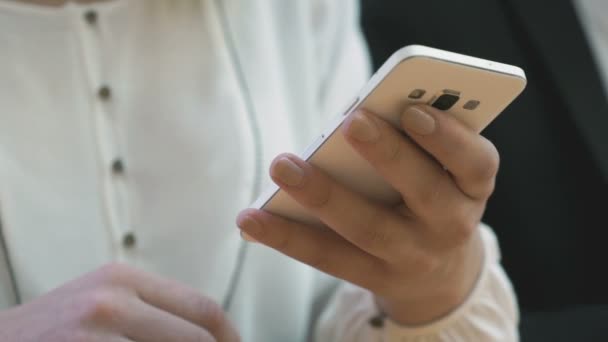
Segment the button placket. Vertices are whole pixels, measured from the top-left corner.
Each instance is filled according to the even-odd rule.
[[[115,176],[119,176],[123,174],[125,171],[124,162],[119,158],[114,159],[114,160],[111,165],[111,169],[113,173]]]
[[[87,23],[92,26],[97,24],[97,13],[95,10],[89,9],[91,10],[87,10],[84,14],[84,18]]]
[[[89,84],[95,96],[92,105],[99,149],[99,158],[104,168],[101,175],[105,193],[103,197],[104,205],[108,218],[108,223],[114,245],[115,256],[120,260],[128,257],[125,253],[133,251],[136,243],[135,233],[129,225],[128,212],[126,205],[126,170],[124,161],[121,155],[115,127],[113,108],[114,96],[108,72],[108,62],[107,53],[104,48],[104,38],[103,21],[98,10],[92,9],[86,9],[82,12],[81,35],[84,53],[85,63],[89,72]]]
[[[98,93],[98,98],[102,101],[109,101],[111,97],[111,88],[107,85],[102,85],[98,90],[97,95]]]
[[[130,249],[135,247],[137,241],[136,238],[135,234],[132,232],[128,232],[123,236],[122,243],[123,247]]]

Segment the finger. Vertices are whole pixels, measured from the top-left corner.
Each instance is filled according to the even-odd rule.
[[[400,257],[410,249],[416,247],[408,227],[408,220],[390,209],[375,203],[346,188],[315,167],[292,155],[285,154],[278,157],[273,161],[270,172],[272,178],[287,194],[317,217],[329,227],[341,236],[366,252],[385,260],[392,260],[396,257]]]
[[[203,296],[195,290],[179,283],[172,281],[150,274],[141,272],[138,276],[140,280],[137,289],[140,296],[145,302],[178,316],[208,330],[218,341],[235,341],[239,340],[235,330],[222,309],[218,304],[209,298]]]
[[[124,336],[101,336],[99,337],[87,337],[86,341],[97,342],[136,342]]]
[[[219,340],[203,328],[186,320],[137,299],[133,299],[129,304],[126,314],[120,317],[120,324],[122,332],[126,337],[135,341],[157,342],[172,341],[195,342],[214,342]]]
[[[429,153],[453,175],[460,189],[470,197],[478,199],[486,199],[492,193],[494,186],[494,181],[499,165],[499,155],[493,144],[479,134],[458,121],[455,117],[430,106],[415,106],[407,109],[401,116],[401,123],[403,128],[418,145]]]
[[[108,274],[115,282],[134,290],[137,296],[150,305],[179,317],[185,320],[204,328],[220,341],[238,341],[238,335],[225,315],[222,308],[212,300],[201,295],[198,291],[177,282],[170,280],[120,264],[114,264],[106,267],[104,273]]]
[[[100,333],[96,331],[91,334],[87,332],[82,335],[75,336],[73,340],[78,341],[103,342],[136,342],[124,336],[117,336],[116,333]]]
[[[365,252],[347,241],[331,230],[323,228],[309,226],[285,219],[260,210],[249,209],[240,213],[237,219],[237,224],[243,231],[257,242],[270,247],[288,256],[329,274],[367,288],[376,288],[381,285],[377,279],[386,279],[382,275],[385,271],[385,262]]]
[[[348,118],[343,126],[346,138],[356,151],[370,163],[387,182],[400,192],[408,208],[419,218],[426,222],[451,219],[447,216],[453,207],[469,200],[456,185],[451,177],[436,160],[405,136],[399,130],[370,112],[359,111]]]

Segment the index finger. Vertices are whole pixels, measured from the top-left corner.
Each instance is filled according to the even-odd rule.
[[[127,311],[118,320],[118,324],[122,325],[122,333],[129,338],[136,341],[159,342],[169,341],[210,342],[225,341],[215,337],[206,329],[194,323],[163,310],[137,299],[133,299],[128,304]]]
[[[347,188],[321,170],[293,155],[285,154],[274,159],[271,168],[271,177],[287,194],[317,217],[326,225],[347,240],[364,251],[383,260],[394,260],[412,254],[417,250],[414,223],[396,213],[391,209],[373,201]]]
[[[156,275],[122,265],[113,266],[118,269],[117,273],[122,282],[135,291],[139,298],[150,305],[179,317],[206,329],[219,341],[240,341],[238,335],[225,315],[223,309],[211,299],[204,296],[194,289],[182,284]]]

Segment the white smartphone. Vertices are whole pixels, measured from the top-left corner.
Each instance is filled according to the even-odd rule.
[[[413,44],[395,52],[348,105],[344,112],[339,115],[300,156],[349,188],[376,201],[387,204],[398,204],[402,198],[348,143],[338,129],[347,117],[358,108],[367,109],[398,127],[400,115],[408,105],[423,103],[431,105],[452,115],[478,133],[503,111],[525,88],[526,78],[523,70],[518,67]],[[291,219],[316,226],[321,222],[274,184],[264,191],[250,207],[263,210]]]

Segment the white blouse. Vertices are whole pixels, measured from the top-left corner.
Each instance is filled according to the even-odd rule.
[[[314,337],[318,341],[509,341],[517,339],[517,310],[512,290],[499,264],[498,248],[491,232],[483,227],[487,258],[480,280],[464,305],[439,321],[424,327],[402,327],[387,321],[382,328],[368,324],[378,312],[368,291],[339,282],[267,248],[255,244],[245,246],[234,223],[235,217],[269,181],[266,173],[270,160],[281,151],[299,152],[311,139],[331,114],[337,114],[368,77],[368,62],[357,20],[357,6],[354,0],[281,1],[277,0],[117,0],[84,5],[70,4],[60,7],[44,7],[0,0],[0,214],[2,221],[0,252],[0,309],[26,301],[110,261],[120,261],[191,285],[225,305],[245,341],[304,341]]]

